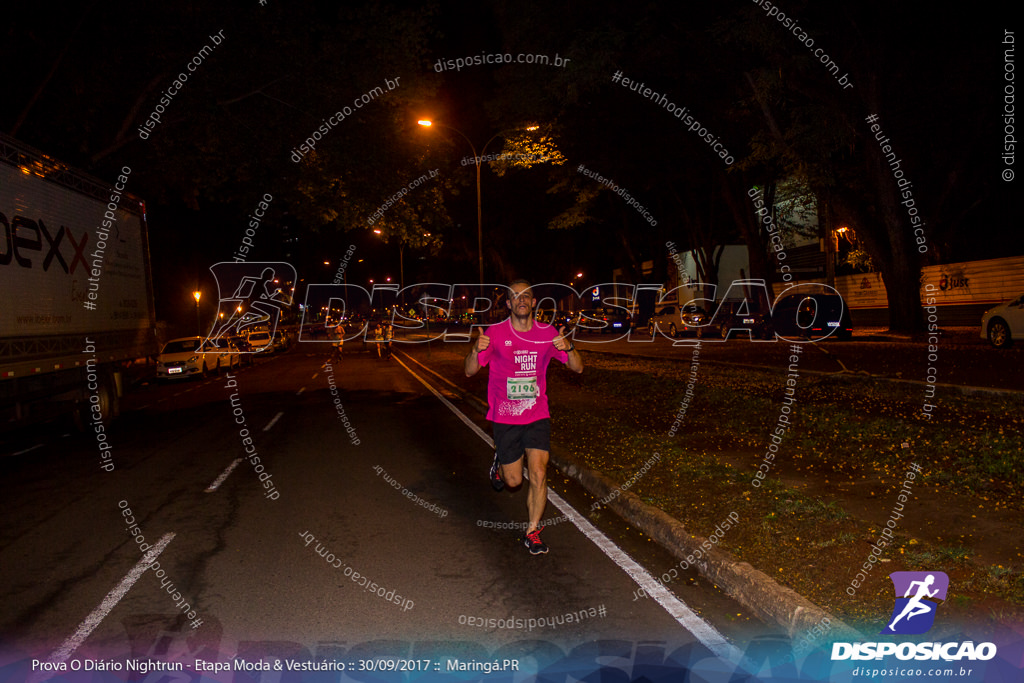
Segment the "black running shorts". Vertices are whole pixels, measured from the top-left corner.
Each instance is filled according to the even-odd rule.
[[[513,463],[523,457],[527,448],[550,451],[550,418],[546,418],[524,425],[512,425],[493,422],[494,441],[498,459],[501,464],[505,465]]]

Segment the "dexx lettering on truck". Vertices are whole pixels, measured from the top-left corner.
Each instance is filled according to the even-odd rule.
[[[144,203],[126,191],[131,179],[131,169],[123,166],[113,184],[94,178],[0,133],[0,373],[0,428],[49,419],[64,411],[74,412],[83,422],[98,411],[106,422],[118,415],[124,368],[135,359],[156,355],[155,316]]]

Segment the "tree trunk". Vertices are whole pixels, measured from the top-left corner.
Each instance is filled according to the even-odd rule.
[[[772,277],[774,270],[769,259],[767,242],[764,237],[760,222],[756,216],[746,190],[745,174],[737,174],[734,179],[734,175],[723,175],[721,189],[722,195],[730,209],[748,250],[749,279],[763,279],[766,283],[769,299],[774,300]],[[773,212],[774,194],[774,186],[766,188],[764,200],[767,208]]]

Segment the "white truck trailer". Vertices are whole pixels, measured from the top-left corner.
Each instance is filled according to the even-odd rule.
[[[123,387],[123,369],[133,360],[158,354],[144,202],[125,191],[131,185],[131,168],[123,167],[114,183],[105,182],[81,172],[7,136],[0,134],[0,429],[51,419],[66,411],[85,421],[97,403],[105,422],[117,416]]]

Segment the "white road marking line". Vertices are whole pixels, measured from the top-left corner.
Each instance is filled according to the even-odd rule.
[[[278,412],[267,425],[263,428],[262,432],[268,432],[277,422],[283,415],[283,412]]]
[[[311,380],[316,379],[319,373],[314,373],[311,378]]]
[[[549,487],[548,492],[548,499],[583,533],[634,580],[648,595],[659,603],[671,616],[717,656],[737,661],[742,654],[732,645],[712,626],[695,613],[651,574],[634,560]]]
[[[242,458],[237,458],[226,468],[210,486],[206,488],[204,492],[211,493],[217,490],[218,488],[226,479],[242,460]]]
[[[432,393],[443,403],[463,422],[486,443],[493,451],[494,447],[493,439],[470,419],[460,411],[438,391],[399,359],[395,356],[395,360]]]
[[[43,447],[43,444],[38,444],[31,447],[11,454],[11,456],[16,456],[24,454]]]
[[[302,394],[305,391],[306,387],[302,387],[296,392],[296,396],[298,396]]]
[[[547,491],[548,499],[588,538],[656,601],[681,625],[717,656],[737,661],[742,654],[712,626],[702,619],[652,575],[634,560],[549,487]],[[399,359],[394,359],[429,390],[493,450],[494,440],[427,382]]]
[[[162,537],[136,564],[129,572],[106,596],[98,607],[90,613],[80,625],[74,634],[70,637],[55,651],[50,656],[47,662],[54,663],[64,662],[87,638],[117,604],[121,599],[175,537],[176,533],[170,532]]]

